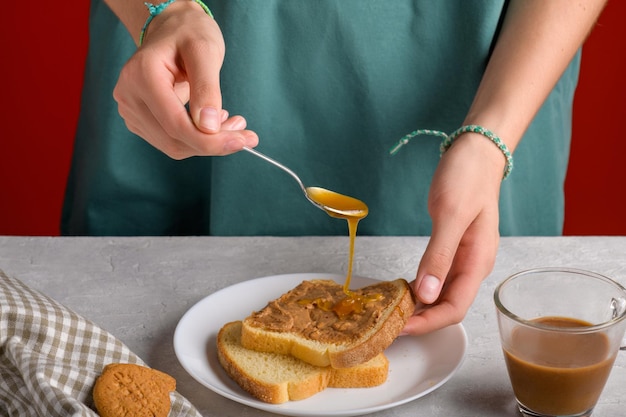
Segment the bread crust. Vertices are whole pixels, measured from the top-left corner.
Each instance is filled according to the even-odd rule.
[[[397,337],[414,311],[415,305],[415,298],[407,281],[402,278],[391,281],[396,287],[397,292],[392,303],[387,308],[380,312],[380,317],[374,327],[366,330],[357,338],[349,343],[338,344],[330,342],[327,343],[309,339],[294,332],[280,332],[253,326],[251,316],[247,317],[243,322],[242,333],[242,344],[245,348],[265,352],[270,352],[291,355],[315,366],[331,366],[335,368],[349,368],[366,362],[385,350]]]
[[[329,351],[330,365],[334,368],[343,368],[352,367],[370,360],[390,346],[398,336],[413,313],[415,309],[415,299],[408,283],[403,279],[405,290],[394,308],[388,311],[389,317],[381,321],[382,325],[378,327],[369,335],[365,335],[359,342],[354,344],[351,348],[340,351]]]
[[[364,364],[349,368],[332,368],[332,374],[329,386],[331,388],[369,388],[381,385],[388,379],[389,361],[383,352],[378,355]]]

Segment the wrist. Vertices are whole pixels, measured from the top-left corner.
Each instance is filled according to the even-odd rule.
[[[502,152],[484,136],[478,133],[470,132],[466,132],[457,136],[449,148],[442,157],[449,153],[458,153],[463,158],[470,158],[480,162],[481,169],[489,178],[493,178],[499,183],[506,178],[511,173],[511,169],[507,169],[507,161]]]
[[[513,159],[512,154],[502,139],[493,132],[479,125],[464,125],[450,134],[440,131],[424,129],[419,129],[404,136],[390,149],[389,153],[394,156],[401,147],[407,144],[414,137],[422,135],[437,136],[443,139],[439,149],[441,158],[446,152],[461,135],[468,135],[470,134],[483,137],[482,140],[487,137],[491,143],[492,150],[498,149],[501,155],[500,158],[504,155],[505,164],[503,170],[502,179],[506,179],[513,169]]]
[[[464,125],[446,137],[441,144],[441,154],[445,153],[455,140],[456,140],[463,135],[479,135],[491,141],[504,157],[505,163],[503,171],[503,179],[506,179],[513,169],[513,158],[511,152],[504,141],[492,131],[485,128],[479,125]],[[492,151],[494,149],[492,145]]]
[[[168,9],[171,11],[178,7],[184,7],[183,4],[187,3],[186,7],[199,7],[207,15],[211,18],[213,18],[213,14],[202,0],[167,0],[161,3],[155,4],[145,2],[145,6],[147,7],[149,14],[142,28],[140,33],[138,45],[142,45],[150,25],[154,19],[163,13]],[[173,6],[175,2],[180,4],[177,6]]]

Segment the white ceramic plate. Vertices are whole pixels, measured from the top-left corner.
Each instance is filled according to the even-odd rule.
[[[174,348],[178,359],[186,371],[200,383],[222,396],[258,409],[289,416],[357,416],[393,407],[419,398],[433,391],[447,382],[456,371],[464,358],[467,346],[467,338],[464,328],[460,324],[420,337],[399,337],[385,352],[390,362],[388,381],[378,387],[358,389],[341,389],[329,388],[307,399],[276,405],[265,403],[256,399],[243,390],[227,376],[218,362],[215,345],[218,331],[227,322],[244,319],[253,311],[261,309],[271,300],[295,287],[303,280],[320,279],[333,279],[341,284],[346,277],[332,274],[287,274],[254,279],[237,284],[213,293],[197,303],[181,318],[174,335]],[[353,288],[371,284],[377,281],[367,278],[353,277]]]

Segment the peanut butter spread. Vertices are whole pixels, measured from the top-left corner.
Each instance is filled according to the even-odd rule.
[[[380,318],[381,312],[394,302],[399,288],[391,282],[381,282],[346,294],[342,286],[333,281],[327,280],[316,280],[314,281],[304,281],[299,285],[279,298],[271,302],[263,309],[252,314],[248,319],[252,326],[279,332],[291,332],[302,335],[306,338],[322,342],[331,342],[337,344],[348,343],[357,338],[367,330],[374,326]],[[351,306],[355,302],[357,306]]]

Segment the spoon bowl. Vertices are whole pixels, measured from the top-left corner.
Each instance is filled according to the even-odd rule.
[[[352,218],[361,219],[367,216],[368,212],[368,207],[360,200],[319,187],[305,187],[305,193],[307,198],[316,205],[326,211],[330,216],[340,218]]]

